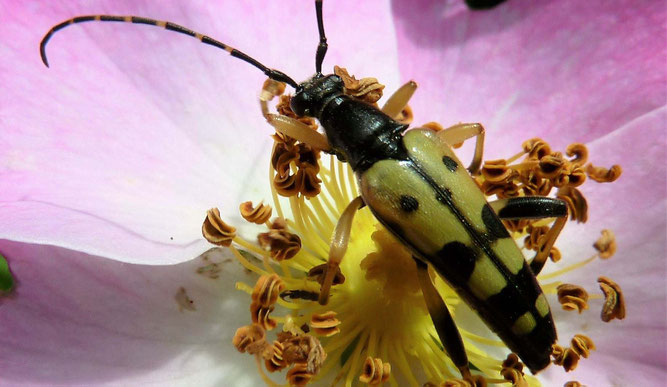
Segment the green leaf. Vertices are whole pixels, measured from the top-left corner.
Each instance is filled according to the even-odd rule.
[[[14,285],[14,279],[9,268],[9,265],[5,258],[0,254],[0,292],[9,293],[13,289]]]

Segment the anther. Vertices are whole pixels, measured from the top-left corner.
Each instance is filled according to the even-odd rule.
[[[335,317],[337,313],[333,311],[329,311],[321,314],[313,314],[311,318],[310,325],[315,333],[322,336],[327,337],[334,335],[340,332],[340,329],[337,327],[342,323]]]
[[[378,385],[385,382],[389,379],[391,371],[391,364],[383,362],[380,358],[375,358],[367,357],[362,368],[362,373],[359,377],[359,381],[360,381],[369,385]]]
[[[571,187],[562,187],[557,192],[556,196],[566,202],[571,218],[579,223],[585,223],[587,220],[588,205],[585,198],[578,189]]]
[[[615,236],[612,231],[604,228],[601,232],[601,237],[595,242],[593,246],[598,252],[598,256],[602,259],[607,259],[611,257],[615,254],[617,247],[615,239]]]
[[[266,333],[264,328],[257,324],[253,324],[238,328],[233,338],[233,344],[239,352],[260,355],[266,359],[272,357],[272,346],[265,341]]]
[[[592,340],[588,337],[584,335],[580,334],[576,334],[571,341],[572,349],[583,358],[588,358],[590,351],[595,350],[596,348]]]
[[[594,180],[599,183],[612,182],[619,178],[622,173],[622,168],[618,165],[614,165],[609,169],[602,167],[596,167],[589,163],[586,167],[586,172],[590,178]]]
[[[261,326],[266,330],[273,330],[277,325],[277,320],[270,318],[270,313],[276,308],[273,306],[263,306],[256,302],[252,302],[250,306],[250,310],[252,322]]]
[[[272,348],[272,357],[265,360],[265,367],[269,372],[273,372],[281,370],[286,367],[285,363],[282,356],[284,346],[278,341],[274,341]]]
[[[516,173],[506,165],[506,160],[502,159],[497,160],[489,160],[485,161],[483,166],[481,170],[481,173],[485,180],[492,183],[504,183],[509,182],[510,178]]]
[[[625,318],[625,303],[623,294],[620,286],[610,279],[601,275],[598,279],[598,281],[600,288],[604,294],[605,300],[601,314],[601,318],[604,322],[608,322],[614,319],[618,319],[621,320]]]
[[[286,230],[286,224],[283,219],[277,218],[273,223],[269,232],[258,234],[258,243],[264,248],[270,250],[271,257],[277,261],[281,261],[292,258],[298,253],[301,248],[301,239],[295,234],[291,233]]]
[[[506,359],[502,364],[502,368],[500,372],[504,379],[510,382],[513,386],[528,387],[528,384],[525,379],[523,370],[524,366],[522,362],[520,362],[518,356],[514,353],[510,353]]]
[[[370,104],[374,104],[382,97],[383,93],[384,85],[380,84],[376,78],[369,77],[358,80],[353,76],[349,74],[347,70],[338,66],[334,66],[334,74],[338,75],[342,80],[344,84],[344,93],[356,99]]]
[[[260,203],[257,207],[253,207],[252,202],[248,201],[241,204],[239,208],[242,216],[246,221],[257,224],[261,224],[265,223],[270,219],[272,212],[271,206]]]
[[[311,335],[307,334],[296,335],[286,332],[282,332],[278,334],[278,340],[283,346],[283,351],[282,356],[285,363],[288,364],[299,363],[307,365],[307,371],[313,375],[318,373],[327,356],[323,348],[318,339]]]
[[[551,154],[551,150],[549,145],[543,140],[539,138],[534,138],[524,142],[522,145],[524,152],[528,153],[528,158],[540,160],[545,156]]]
[[[562,284],[557,287],[558,300],[561,304],[563,309],[567,311],[571,311],[576,310],[580,313],[584,310],[588,309],[588,304],[587,304],[589,296],[585,289],[579,286],[570,284]]]
[[[566,155],[569,157],[575,157],[569,162],[575,165],[584,165],[588,158],[588,152],[587,148],[584,144],[578,143],[574,143],[569,145],[566,149]]]
[[[263,275],[258,279],[251,295],[253,301],[258,303],[261,307],[269,307],[275,304],[280,294],[285,287],[284,283],[280,277],[276,274],[269,275]]]
[[[308,371],[308,365],[304,363],[297,363],[288,371],[286,377],[291,387],[292,386],[306,386],[311,380],[314,376],[313,372]]]
[[[583,387],[583,386],[580,382],[576,381],[569,381],[565,383],[563,387]]]
[[[233,226],[228,225],[221,219],[220,212],[217,208],[213,208],[207,211],[207,216],[202,227],[202,233],[205,239],[211,243],[216,245],[228,247],[230,246],[233,239],[236,235],[236,230]]]

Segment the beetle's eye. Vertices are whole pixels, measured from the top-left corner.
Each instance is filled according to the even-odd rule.
[[[309,115],[310,101],[310,96],[302,90],[296,93],[291,99],[290,104],[291,110],[299,116],[305,116]]]

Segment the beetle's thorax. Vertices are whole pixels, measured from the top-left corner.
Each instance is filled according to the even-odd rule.
[[[336,75],[316,76],[301,84],[291,102],[291,108],[297,115],[317,118],[324,129],[333,152],[347,161],[355,171],[360,172],[370,167],[375,161],[389,158],[398,159],[403,159],[407,157],[400,141],[401,134],[408,126],[396,121],[373,106],[354,99],[344,94],[342,79]]]

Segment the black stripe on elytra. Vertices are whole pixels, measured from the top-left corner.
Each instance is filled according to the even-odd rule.
[[[442,161],[443,163],[449,171],[454,172],[455,172],[458,166],[458,164],[455,160],[450,157],[446,155],[442,157]]]
[[[475,267],[476,262],[479,257],[479,251],[458,241],[453,241],[444,245],[436,254],[441,259],[432,263],[437,270],[445,274],[447,279],[455,286],[462,287],[467,287],[467,283]]]
[[[506,279],[511,280],[514,276],[496,255],[490,245],[488,237],[478,232],[464,215],[460,209],[456,206],[450,192],[449,197],[446,193],[424,170],[420,168],[418,164],[410,157],[410,163],[405,163],[414,171],[436,191],[436,197],[442,197],[442,203],[448,207],[466,230],[474,243],[486,254],[496,267]],[[525,297],[526,300],[532,299],[529,297]],[[520,288],[518,292],[523,293]]]
[[[419,206],[419,204],[418,200],[414,197],[410,195],[401,195],[399,201],[402,210],[407,213],[413,212],[417,210]]]
[[[488,203],[486,203],[482,209],[481,217],[485,226],[490,234],[494,238],[509,238],[510,235],[506,228],[502,223]]]

